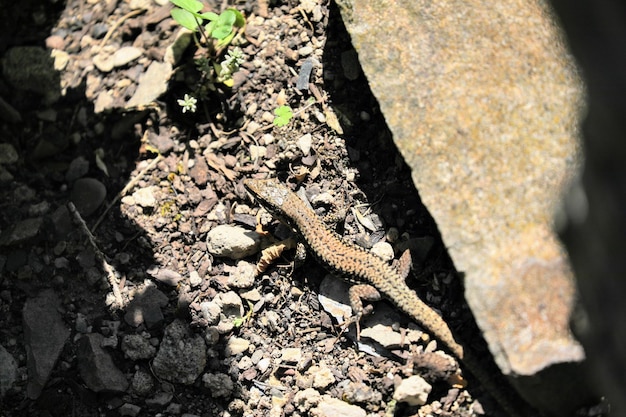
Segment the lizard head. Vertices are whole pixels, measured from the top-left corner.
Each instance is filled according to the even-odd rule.
[[[269,212],[273,215],[279,215],[282,211],[282,207],[284,203],[289,197],[291,191],[279,181],[273,178],[271,179],[248,179],[244,180],[243,184],[247,191]]]

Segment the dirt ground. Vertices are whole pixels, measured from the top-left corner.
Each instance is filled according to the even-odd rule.
[[[17,363],[17,377],[0,404],[1,416],[194,415],[200,416],[339,415],[332,398],[357,406],[350,415],[443,416],[498,415],[497,408],[472,377],[449,378],[460,371],[454,362],[446,379],[419,357],[438,349],[425,333],[413,343],[384,346],[363,336],[362,345],[325,310],[318,296],[327,274],[311,257],[296,262],[294,249],[282,253],[267,270],[249,282],[236,274],[257,265],[259,249],[239,259],[209,253],[206,236],[219,225],[235,225],[254,232],[259,206],[246,194],[241,181],[246,178],[278,177],[293,189],[305,189],[317,212],[346,239],[368,248],[379,242],[391,242],[397,259],[404,247],[412,249],[415,267],[408,284],[447,318],[451,326],[468,340],[476,339],[476,331],[462,297],[461,282],[450,266],[433,222],[423,207],[362,73],[335,5],[328,2],[237,2],[232,4],[248,18],[245,32],[236,42],[246,55],[231,89],[220,85],[198,104],[198,112],[182,112],[176,101],[192,91],[198,80],[192,45],[176,67],[166,92],[147,109],[123,109],[150,62],[161,60],[179,28],[169,15],[169,6],[145,1],[144,11],[128,17],[133,2],[70,1],[41,4],[32,1],[4,8],[0,13],[8,28],[0,43],[2,53],[15,46],[49,44],[69,55],[69,64],[59,75],[65,94],[48,104],[45,93],[19,90],[2,81],[0,94],[20,118],[3,117],[1,142],[13,148],[17,157],[3,164],[0,192],[0,343]],[[70,332],[38,398],[29,398],[27,360],[33,337],[25,332],[24,317],[30,300],[50,288],[58,299],[57,314]],[[102,340],[108,341],[102,350],[123,377],[121,386],[103,377],[98,389],[86,379],[84,366],[98,368],[100,360],[84,352],[84,340]],[[202,347],[198,365],[164,371],[159,353],[179,330],[179,343]],[[105,73],[93,65],[95,44],[118,48],[132,45],[144,51],[141,57]],[[425,405],[396,404],[392,398],[396,385],[413,374],[421,374],[433,387]],[[384,329],[402,335],[417,329],[406,317],[391,310],[391,322]],[[272,124],[276,107],[287,103],[296,113],[285,127]],[[94,113],[96,96],[106,89],[117,100],[104,112]],[[276,238],[289,237],[289,232],[265,216],[266,227]],[[311,75],[301,90],[296,87],[304,62],[313,63]],[[142,355],[128,345],[136,335],[148,343]],[[235,314],[221,310],[215,319],[209,311],[216,299],[219,308],[234,305]],[[379,302],[370,318],[381,316],[385,302]],[[206,9],[221,11],[226,5],[212,1]],[[195,350],[176,345],[183,357]],[[70,201],[80,208],[77,215],[67,208]]]

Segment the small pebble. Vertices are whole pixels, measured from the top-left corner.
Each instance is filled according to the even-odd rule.
[[[119,67],[124,66],[128,64],[138,58],[143,54],[143,50],[133,47],[122,47],[113,54],[113,67]]]
[[[106,197],[106,187],[101,182],[94,178],[79,178],[74,184],[70,198],[78,211],[83,217],[87,217],[96,212]]]
[[[102,39],[105,35],[107,32],[109,28],[107,24],[100,22],[101,23],[97,23],[92,26],[91,34],[92,38],[97,39]]]
[[[57,49],[61,50],[64,49],[65,44],[64,39],[60,36],[54,35],[50,35],[52,36],[47,37],[45,41],[46,47],[50,49]]]
[[[421,405],[425,404],[432,389],[432,386],[426,382],[423,378],[418,375],[414,375],[408,378],[403,379],[397,387],[394,393],[393,398],[399,402],[405,402],[412,406]]]

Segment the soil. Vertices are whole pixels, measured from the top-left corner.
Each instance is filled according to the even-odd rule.
[[[198,112],[182,112],[176,101],[194,89],[199,77],[192,57],[202,52],[191,46],[177,66],[166,92],[150,108],[129,110],[122,107],[137,87],[137,80],[152,60],[160,60],[179,28],[169,16],[169,6],[145,1],[146,11],[125,19],[133,2],[68,1],[47,3],[23,2],[2,8],[2,21],[10,22],[0,43],[2,55],[13,46],[52,44],[69,55],[70,64],[60,75],[65,94],[51,105],[39,93],[20,90],[1,82],[0,93],[21,118],[2,122],[2,142],[14,148],[18,159],[3,165],[0,223],[0,343],[17,361],[18,378],[0,402],[2,416],[190,415],[207,416],[247,415],[309,415],[309,410],[296,395],[313,386],[320,393],[356,405],[371,415],[439,415],[443,416],[498,415],[476,380],[459,378],[455,387],[435,372],[422,373],[434,387],[425,405],[413,406],[392,401],[395,384],[419,370],[415,346],[372,349],[378,354],[364,353],[353,339],[320,305],[317,295],[326,272],[310,257],[294,268],[294,250],[285,252],[248,287],[236,288],[228,279],[239,260],[213,256],[207,251],[206,234],[218,225],[238,225],[254,231],[258,206],[245,192],[241,180],[251,177],[278,177],[293,189],[306,189],[308,197],[332,196],[314,209],[336,219],[328,224],[349,240],[369,248],[379,241],[390,241],[396,250],[422,238],[433,243],[426,249],[413,251],[414,271],[408,282],[422,297],[445,315],[453,328],[472,341],[477,335],[462,299],[461,283],[451,267],[435,226],[421,202],[361,71],[336,6],[327,2],[237,2],[233,5],[247,17],[246,33],[237,41],[246,55],[232,88],[217,85],[198,106]],[[58,310],[70,334],[40,396],[28,398],[27,344],[23,322],[24,305],[43,290],[52,288],[61,301]],[[128,335],[143,335],[157,350],[163,342],[166,327],[181,322],[208,345],[204,375],[226,375],[232,384],[207,382],[210,378],[198,377],[189,384],[166,381],[153,371],[153,358],[130,359],[121,342]],[[129,382],[146,374],[152,389],[92,390],[79,369],[79,339],[94,332],[118,341],[104,349]],[[135,46],[145,51],[142,58],[103,74],[93,64],[93,46],[104,41],[97,26],[105,22],[108,28],[121,21],[106,43],[112,47]],[[230,329],[208,322],[201,305],[232,291],[245,299],[243,317]],[[163,296],[154,321],[130,319],[127,312],[148,287]],[[121,105],[95,114],[94,98],[106,88]],[[297,113],[285,127],[273,125],[273,110],[286,103]],[[12,227],[27,219],[41,220],[24,239],[14,236]],[[303,356],[296,365],[280,364],[286,348],[299,348]],[[300,90],[295,87],[304,61],[314,63],[308,83]],[[250,342],[242,353],[229,353],[231,338]],[[329,372],[328,383],[313,381],[313,368]],[[393,329],[402,332],[411,322],[399,313]],[[426,334],[418,344],[429,350],[437,350]],[[206,9],[221,11],[226,5],[211,1]],[[100,205],[97,183],[103,185],[107,193]],[[83,205],[93,200],[98,203],[90,215]],[[246,256],[245,264],[256,265],[258,254]],[[92,178],[85,189],[76,185],[80,178]],[[80,207],[75,215],[67,205],[70,201]],[[262,359],[271,361],[268,369],[258,366]],[[278,223],[270,221],[269,230],[275,232]],[[152,203],[141,200],[141,189]],[[90,231],[80,227],[82,217]]]

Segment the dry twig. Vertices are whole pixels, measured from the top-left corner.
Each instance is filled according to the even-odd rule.
[[[99,248],[95,238],[87,226],[84,220],[72,202],[68,202],[67,207],[73,219],[75,224],[79,226],[82,232],[87,236],[89,243],[92,247],[97,258],[100,262],[104,271],[107,275],[108,280],[115,299],[115,303],[112,307],[115,309],[121,309],[123,306],[123,302],[119,286],[118,280],[116,276],[114,268],[108,263],[103,253]]]

